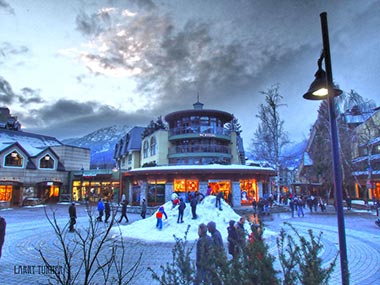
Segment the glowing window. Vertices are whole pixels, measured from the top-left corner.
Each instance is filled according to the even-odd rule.
[[[23,163],[23,157],[15,150],[14,150],[5,157],[5,161],[4,165],[6,166],[17,167],[22,167]]]
[[[177,192],[197,191],[199,187],[198,180],[193,180],[179,179],[175,179],[174,182],[174,191]]]
[[[41,158],[39,162],[39,167],[45,169],[53,169],[54,167],[54,159],[48,154],[47,154]]]

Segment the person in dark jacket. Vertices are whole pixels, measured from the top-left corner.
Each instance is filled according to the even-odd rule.
[[[194,197],[193,197],[190,202],[190,204],[192,212],[192,219],[196,219],[197,217],[196,211],[197,203],[197,199]]]
[[[216,196],[216,200],[215,207],[219,208],[219,210],[222,210],[221,205],[221,200],[223,197],[223,193],[221,190]]]
[[[99,215],[96,220],[102,222],[102,219],[104,211],[104,204],[101,198],[98,200],[98,204],[97,207]]]
[[[120,216],[119,223],[121,223],[122,219],[125,218],[127,223],[129,222],[129,220],[127,216],[127,205],[128,203],[125,199],[122,203],[121,218]]]
[[[210,264],[209,259],[212,246],[212,242],[211,238],[207,234],[207,226],[203,223],[198,226],[198,234],[199,238],[196,245],[196,275],[194,283],[195,285],[202,284],[210,284],[211,279]]]
[[[207,224],[208,231],[210,232],[212,240],[213,240],[213,244],[216,250],[221,252],[224,251],[223,241],[220,233],[216,228],[216,223],[212,221]]]
[[[2,248],[4,243],[6,230],[6,222],[4,218],[0,216],[0,259],[2,255]]]
[[[111,214],[111,210],[109,201],[107,200],[109,199],[107,199],[104,204],[105,218],[105,223],[108,223],[108,220]]]
[[[145,199],[142,200],[141,209],[141,215],[142,219],[145,219],[146,215],[147,208],[146,201]]]
[[[74,225],[76,224],[76,220],[77,216],[76,213],[75,202],[72,202],[68,210],[69,211],[70,223],[69,228],[69,232],[74,232]]]
[[[228,253],[232,255],[233,258],[236,258],[237,255],[239,250],[238,245],[238,235],[237,231],[235,227],[235,222],[234,220],[230,220],[229,222],[229,226],[227,227],[228,237],[227,236],[228,244]]]
[[[177,223],[183,223],[183,219],[184,211],[186,207],[186,205],[184,201],[183,202],[183,198],[180,198],[179,206],[178,209],[179,213],[178,214]]]
[[[210,254],[210,264],[214,270],[212,270],[212,284],[213,284],[217,285],[222,284],[220,278],[217,274],[217,271],[225,266],[225,262],[226,258],[224,248],[223,241],[222,237],[220,233],[216,228],[216,223],[212,221],[207,224],[208,231],[211,233],[212,245],[212,246]]]
[[[237,223],[236,224],[236,229],[238,236],[238,244],[239,248],[244,248],[246,241],[246,232],[244,227],[245,221],[245,217],[241,217]]]

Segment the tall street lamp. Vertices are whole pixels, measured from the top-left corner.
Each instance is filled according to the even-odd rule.
[[[334,178],[335,196],[335,200],[337,212],[337,217],[339,241],[339,247],[341,268],[342,284],[347,285],[349,284],[349,277],[345,229],[345,225],[343,207],[343,193],[342,176],[340,164],[338,133],[336,119],[334,97],[340,95],[342,91],[334,87],[332,73],[328,30],[327,17],[327,12],[320,13],[323,42],[323,51],[319,60],[318,61],[318,70],[315,75],[316,78],[310,86],[309,91],[302,96],[306,99],[313,100],[328,100],[328,108],[330,124],[330,130],[332,153],[333,172]],[[323,58],[325,61],[325,71],[321,68]]]

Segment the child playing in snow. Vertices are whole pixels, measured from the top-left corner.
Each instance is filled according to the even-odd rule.
[[[165,211],[164,212],[164,208],[162,205],[157,212],[156,215],[157,220],[156,227],[160,229],[161,231],[162,227],[162,220],[164,214],[165,218],[166,219],[167,219],[167,215]]]

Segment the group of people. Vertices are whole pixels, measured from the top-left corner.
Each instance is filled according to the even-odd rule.
[[[298,217],[304,217],[304,210],[307,206],[311,214],[313,212],[317,212],[318,206],[323,213],[326,209],[326,205],[322,198],[320,197],[314,197],[313,195],[307,196],[302,196],[302,195],[298,197],[296,196],[290,198],[289,206],[291,211],[292,217],[294,217],[294,213],[297,212]]]
[[[103,216],[105,215],[104,223],[108,223],[108,221],[111,216],[111,207],[109,202],[106,198],[104,202],[103,199],[99,198],[97,205],[98,215],[96,218],[97,223],[98,222],[103,222]],[[70,219],[69,224],[69,232],[73,232],[75,231],[74,226],[76,223],[77,216],[76,211],[75,202],[72,202],[68,210]],[[128,201],[124,198],[121,203],[121,215],[118,221],[120,224],[124,218],[128,224],[129,220],[127,215],[127,211]],[[142,200],[141,211],[141,216],[144,220],[146,216],[147,207],[145,199]]]
[[[223,241],[221,234],[216,228],[216,223],[212,221],[207,224],[201,223],[198,228],[198,235],[199,237],[196,246],[196,276],[194,284],[219,284],[218,280],[218,276],[215,275],[215,268],[219,266],[221,262],[225,259],[225,255]],[[208,231],[210,235],[207,234]]]
[[[223,241],[220,231],[216,227],[216,223],[212,221],[207,224],[201,223],[198,228],[198,238],[196,246],[196,276],[194,284],[221,284],[216,273],[219,266],[220,266],[226,261],[227,257],[225,253]],[[242,253],[247,243],[252,243],[261,238],[262,231],[260,226],[256,225],[251,225],[252,232],[248,235],[245,229],[245,217],[243,216],[236,222],[232,219],[227,227],[228,235],[227,239],[228,243],[228,252],[232,257],[234,259],[238,257]]]

